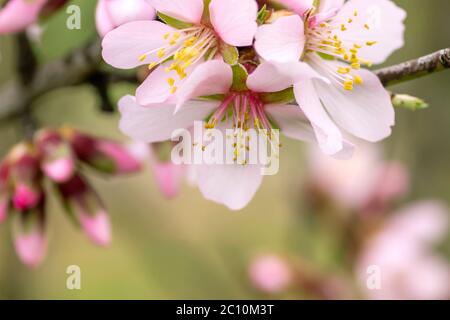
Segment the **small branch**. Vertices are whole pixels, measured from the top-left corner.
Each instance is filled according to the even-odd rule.
[[[375,71],[376,75],[380,78],[384,86],[388,86],[396,84],[421,77],[450,68],[450,48],[447,48],[426,56],[413,60]]]

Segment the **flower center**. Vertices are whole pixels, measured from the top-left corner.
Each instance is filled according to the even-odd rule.
[[[246,160],[242,161],[242,154],[251,151],[251,145],[250,141],[252,138],[256,139],[262,135],[269,143],[272,152],[278,153],[278,149],[280,145],[278,135],[272,133],[274,129],[264,110],[265,106],[256,93],[249,91],[247,92],[235,92],[228,94],[220,105],[207,121],[205,125],[205,129],[213,129],[219,124],[224,122],[226,129],[232,129],[233,134],[226,136],[227,140],[232,141],[232,145],[234,152],[234,161],[243,164],[247,164]]]
[[[140,56],[139,61],[145,61],[150,55],[156,60],[149,63],[149,70],[154,68],[162,63],[171,61],[170,65],[165,69],[167,75],[167,82],[171,89],[172,94],[177,91],[177,82],[186,78],[189,67],[193,65],[203,58],[206,60],[213,58],[216,54],[218,50],[218,41],[214,32],[212,29],[204,26],[196,26],[189,28],[167,33],[163,36],[166,44],[161,47],[152,50]]]
[[[345,20],[331,18],[328,20],[315,24],[306,23],[306,28],[307,42],[305,48],[305,56],[311,64],[319,70],[331,76],[331,79],[345,89],[349,91],[353,90],[354,86],[363,84],[363,80],[357,71],[364,65],[371,66],[372,62],[364,59],[359,56],[359,51],[364,47],[370,47],[375,45],[377,41],[368,41],[361,43],[358,38],[351,36],[355,33],[348,34],[349,26],[353,24],[352,31],[360,27],[362,32],[366,32],[371,29],[370,24],[359,18],[358,11],[354,11],[353,15]],[[336,69],[334,65],[323,63],[323,60],[329,58],[336,58],[347,63],[347,65],[340,66]]]

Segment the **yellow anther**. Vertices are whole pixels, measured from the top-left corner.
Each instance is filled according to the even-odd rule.
[[[368,46],[372,46],[378,43],[376,42],[378,41],[367,41],[366,44]]]
[[[150,70],[157,66],[157,63],[153,62],[148,65],[148,69]]]
[[[344,54],[343,59],[347,61],[350,59],[349,55],[348,54]]]
[[[358,49],[354,48],[353,48],[349,50],[350,52],[356,55],[358,53]]]
[[[356,75],[352,78],[354,78],[354,82],[359,85],[362,85],[363,84],[363,80],[361,76],[357,75]]]
[[[346,67],[339,67],[337,71],[339,72],[337,73],[344,74],[348,74],[350,72],[350,68]]]
[[[348,79],[344,81],[344,89],[349,91],[353,90],[353,81],[352,79]]]
[[[165,55],[165,49],[163,48],[161,49],[157,52],[157,56],[160,58],[163,58]]]
[[[364,29],[365,27],[368,31],[370,28],[370,26],[366,23],[364,26]]]
[[[171,78],[169,78],[168,77],[167,82],[169,85],[169,86],[173,87],[175,83],[175,79]]]
[[[361,67],[360,63],[359,62],[355,62],[351,64],[351,67],[356,70],[360,69]]]
[[[170,91],[172,93],[170,94],[175,94],[177,90],[177,87],[173,86],[175,87],[172,87]]]
[[[353,21],[352,17],[351,19],[350,17],[348,20],[348,23],[352,23]]]
[[[360,44],[356,43],[354,44],[354,48],[359,49],[363,48],[362,47]]]
[[[354,16],[357,17],[358,16],[358,12],[356,9],[354,12]]]
[[[138,59],[140,59],[138,60],[142,62],[147,59],[147,54],[145,54],[141,55]]]
[[[163,39],[166,40],[169,38],[170,34],[170,32],[169,32],[165,34],[164,33]]]
[[[341,26],[341,31],[343,31],[343,32],[347,30],[346,26],[343,24]]]

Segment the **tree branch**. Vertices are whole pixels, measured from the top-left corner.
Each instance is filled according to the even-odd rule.
[[[40,67],[36,71],[29,84],[24,88],[20,79],[13,80],[5,84],[0,90],[0,120],[7,120],[22,115],[26,108],[34,102],[38,97],[56,89],[90,83],[92,79],[101,78],[109,84],[121,82],[138,83],[137,75],[130,74],[126,74],[115,72],[100,71],[99,67],[102,61],[100,51],[101,46],[100,39],[74,52],[67,57],[50,63]],[[450,48],[423,57],[418,59],[375,71],[375,72],[385,86],[394,84],[413,79],[450,68]]]
[[[421,77],[450,68],[450,48],[447,48],[423,57],[386,68],[375,71],[376,75],[380,78],[384,86],[388,86],[396,84]]]

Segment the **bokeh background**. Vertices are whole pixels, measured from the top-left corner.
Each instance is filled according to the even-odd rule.
[[[162,197],[156,186],[151,169],[132,177],[107,180],[94,174],[88,176],[106,203],[112,220],[114,241],[109,249],[96,248],[67,220],[57,199],[51,198],[48,205],[50,238],[48,257],[42,266],[35,270],[26,269],[18,260],[13,250],[9,223],[0,225],[0,299],[26,298],[31,299],[243,299],[272,297],[255,290],[248,277],[248,266],[254,257],[266,252],[300,257],[322,272],[338,273],[352,279],[352,269],[341,262],[339,244],[332,224],[309,228],[311,214],[304,191],[307,145],[285,140],[282,154],[279,175],[266,178],[262,187],[248,207],[238,212],[232,212],[224,207],[205,200],[197,189],[185,185],[177,198],[169,201]],[[411,94],[425,99],[430,105],[430,109],[419,111],[397,110],[397,124],[391,137],[383,143],[386,159],[402,161],[410,171],[412,176],[410,192],[398,205],[420,199],[437,198],[450,205],[450,72],[444,72],[390,88],[394,92]],[[41,126],[57,126],[68,123],[93,134],[127,141],[117,128],[118,116],[100,113],[99,108],[100,100],[90,86],[80,86],[58,90],[40,98],[32,108]],[[388,65],[414,58],[450,46],[450,29],[448,24],[449,0],[396,0],[408,13],[406,24],[406,46],[397,52],[387,61]],[[36,50],[41,63],[63,56],[96,36],[94,17],[95,0],[75,0],[82,7],[82,29],[69,31],[65,26],[67,16],[63,10],[51,18],[44,32],[41,45]],[[15,54],[12,36],[1,36],[0,84],[15,76],[13,69]],[[0,154],[4,155],[12,145],[23,138],[19,120],[0,121]],[[82,290],[66,290],[66,267],[73,264],[81,266],[82,275]],[[113,100],[126,92],[132,92],[132,87],[121,85],[110,91]],[[307,294],[300,290],[278,294],[275,298],[302,298]],[[449,257],[450,242],[448,235],[441,249],[443,255]]]

